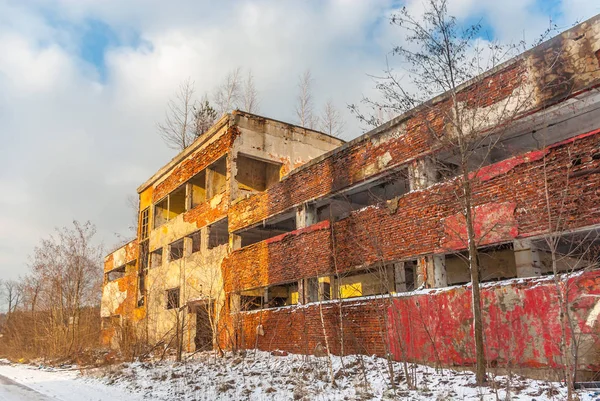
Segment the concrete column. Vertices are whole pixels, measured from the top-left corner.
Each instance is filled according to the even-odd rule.
[[[395,292],[406,292],[407,290],[406,282],[405,267],[405,262],[398,262],[394,264],[395,289]]]
[[[525,239],[520,239],[518,240],[514,240],[513,245],[517,273],[517,277],[537,277],[541,275],[541,265],[539,253],[532,241]]]
[[[426,288],[440,288],[448,286],[445,262],[445,255],[434,255],[419,258],[417,262],[417,288],[422,286],[424,283]]]
[[[305,279],[300,279],[298,282],[298,304],[305,304],[307,303],[305,297]]]
[[[192,252],[192,239],[188,236],[187,236],[183,238],[184,244],[184,256],[187,257],[191,256]]]
[[[296,213],[296,228],[298,229],[307,227],[317,222],[317,214],[316,207],[312,204],[305,203],[297,208]]]
[[[409,167],[409,181],[411,190],[417,190],[424,189],[436,183],[437,181],[437,169],[434,160],[430,158],[424,158],[413,162]]]
[[[419,257],[417,260],[417,271],[415,272],[416,278],[416,288],[419,288],[425,285],[427,287],[426,279],[428,276],[427,265],[428,267],[427,258],[428,257]]]
[[[433,288],[439,288],[448,286],[447,274],[446,270],[445,259],[445,255],[435,255],[432,257],[433,271]]]
[[[230,235],[230,239],[231,249],[234,250],[240,249],[242,246],[242,239],[240,235],[238,235],[231,233]]]

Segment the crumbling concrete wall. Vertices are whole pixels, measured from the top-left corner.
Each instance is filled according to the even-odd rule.
[[[136,262],[138,254],[138,245],[137,240],[134,240],[114,251],[105,258],[104,267],[105,278],[102,292],[100,313],[103,320],[101,332],[101,344],[114,348],[117,348],[119,344],[119,327],[115,326],[114,318],[111,322],[111,317],[121,319],[122,316],[128,316],[139,319],[134,313],[137,288],[137,280],[136,265],[131,266],[126,272],[124,276],[115,280],[108,282],[106,275],[109,271],[132,262]]]
[[[139,332],[144,334],[150,343],[162,342],[171,343],[177,332],[176,325],[179,321],[185,333],[184,344],[186,350],[193,351],[196,320],[194,309],[186,306],[201,304],[207,300],[213,301],[217,320],[224,302],[223,283],[221,275],[221,263],[232,247],[229,242],[213,248],[208,246],[210,225],[227,218],[230,204],[238,197],[238,187],[235,177],[237,172],[236,159],[239,152],[249,157],[281,165],[275,181],[294,168],[340,145],[344,142],[317,132],[242,112],[236,112],[221,118],[211,129],[138,188],[140,199],[140,212],[148,208],[148,235],[140,239],[141,248],[147,249],[150,255],[158,249],[162,249],[161,261],[155,265],[149,264],[145,278],[145,299],[138,289],[137,275],[129,275],[114,282],[106,283],[104,289],[106,301],[105,315],[112,316],[118,313],[123,322],[134,322]],[[186,200],[186,210],[159,225],[155,224],[154,205],[219,160],[225,160],[225,176],[217,193],[210,193],[205,201],[193,204]],[[169,244],[184,238],[186,253],[182,259],[169,260]],[[167,290],[176,288],[180,291],[179,308],[166,309]],[[200,232],[201,251],[192,254],[188,235]],[[118,252],[110,258],[121,258]],[[138,266],[137,273],[143,274]],[[212,182],[207,175],[207,183]],[[120,307],[127,304],[127,308]]]

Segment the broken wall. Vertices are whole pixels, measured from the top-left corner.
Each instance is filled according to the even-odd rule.
[[[235,231],[255,224],[272,216],[286,211],[302,203],[334,193],[382,173],[398,165],[415,163],[415,159],[437,152],[439,145],[434,138],[450,133],[447,118],[451,105],[447,94],[443,94],[421,106],[342,146],[323,157],[307,163],[265,192],[253,195],[235,204],[232,208],[231,228]],[[600,48],[600,18],[596,17],[490,71],[474,82],[469,82],[459,88],[459,101],[464,108],[478,107],[485,116],[493,115],[495,109],[506,110],[508,102],[517,100],[521,105],[512,113],[508,113],[512,124],[518,125],[516,119],[521,118],[529,124],[543,124],[543,119],[535,120],[535,113],[548,111],[554,106],[593,88],[600,84],[600,62],[596,55]],[[521,92],[527,92],[525,100]]]

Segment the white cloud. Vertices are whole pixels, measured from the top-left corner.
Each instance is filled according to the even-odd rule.
[[[229,70],[239,66],[253,71],[261,99],[261,112],[267,116],[293,122],[297,77],[306,67],[311,69],[315,80],[314,93],[317,108],[331,97],[346,119],[347,139],[360,133],[358,125],[346,110],[346,104],[359,101],[363,94],[373,93],[373,83],[366,73],[376,74],[384,68],[385,55],[399,39],[397,28],[389,25],[387,18],[392,8],[392,0],[361,1],[343,0],[296,2],[266,1],[188,1],[174,2],[138,0],[123,2],[114,0],[36,0],[29,2],[0,1],[0,177],[0,262],[0,277],[22,274],[29,253],[40,238],[52,232],[53,227],[68,225],[72,219],[91,220],[98,225],[100,236],[108,246],[115,241],[114,232],[126,233],[131,220],[126,200],[136,187],[175,154],[162,144],[154,125],[163,117],[165,104],[179,83],[188,76],[195,80],[198,92],[210,92]],[[519,37],[524,29],[538,33],[545,17],[535,11],[530,1],[508,0],[504,2],[457,0],[450,5],[462,19],[477,13],[484,13],[497,32],[507,38]],[[124,43],[105,49],[105,77],[80,56],[81,31],[90,20],[103,21]],[[599,10],[574,0],[565,10],[577,3],[585,17]],[[410,4],[418,6],[422,0],[413,0]],[[574,12],[564,12],[569,19]]]

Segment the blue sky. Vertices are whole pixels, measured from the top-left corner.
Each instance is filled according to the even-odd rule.
[[[229,71],[239,66],[254,75],[261,102],[260,114],[296,123],[294,112],[298,75],[310,67],[315,83],[313,93],[317,112],[330,98],[346,119],[344,139],[350,139],[361,133],[361,127],[348,113],[345,105],[359,101],[363,95],[375,95],[373,80],[367,74],[378,74],[385,66],[385,56],[403,38],[387,21],[391,11],[404,4],[417,13],[422,9],[422,1],[362,0],[296,1],[263,0],[215,1],[181,0],[173,3],[160,0],[0,0],[0,85],[0,189],[0,278],[16,277],[27,272],[27,258],[36,243],[58,226],[69,225],[72,219],[90,220],[98,226],[98,238],[110,247],[122,236],[127,236],[132,214],[127,205],[127,197],[135,193],[135,188],[174,155],[159,139],[155,126],[164,116],[165,104],[180,82],[188,77],[194,80],[198,95],[210,94]],[[484,21],[485,30],[504,43],[524,36],[533,40],[547,27],[550,15],[565,29],[576,20],[584,20],[600,12],[600,3],[589,0],[450,0],[450,11],[464,21]]]

